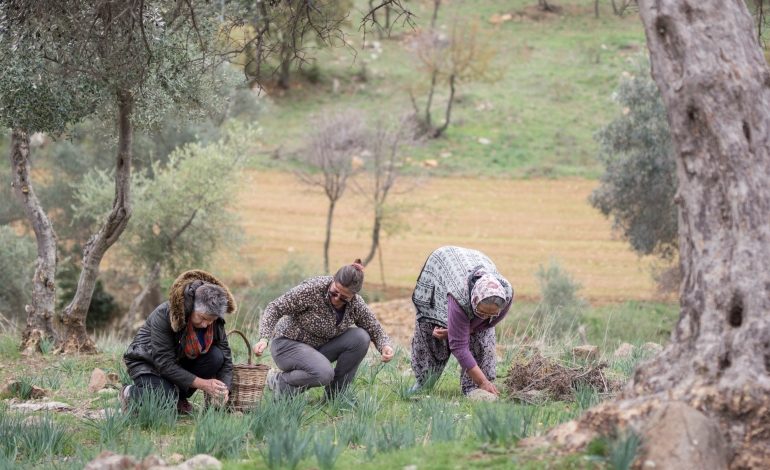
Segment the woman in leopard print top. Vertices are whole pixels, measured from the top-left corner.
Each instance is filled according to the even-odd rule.
[[[260,340],[254,347],[255,354],[261,355],[269,343],[273,359],[280,371],[271,370],[266,385],[276,393],[294,393],[316,386],[324,386],[328,397],[348,386],[353,379],[360,363],[366,354],[370,340],[374,345],[387,363],[394,355],[390,340],[371,310],[358,293],[362,287],[364,274],[360,259],[352,264],[344,266],[333,276],[319,276],[308,279],[268,304],[260,320],[259,329]]]

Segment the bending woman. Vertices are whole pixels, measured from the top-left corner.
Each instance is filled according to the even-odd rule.
[[[364,278],[363,267],[358,259],[352,264],[344,266],[333,276],[321,276],[308,279],[268,304],[260,320],[259,331],[260,339],[253,349],[260,356],[269,344],[272,357],[280,371],[273,369],[268,373],[267,386],[277,394],[290,394],[300,392],[311,387],[324,386],[327,397],[333,396],[351,383],[371,341],[382,355],[383,362],[388,362],[393,356],[394,352],[388,337],[370,309],[358,293],[362,287]]]
[[[440,377],[451,353],[461,366],[461,386],[463,394],[474,399],[495,399],[499,393],[493,382],[496,377],[496,343],[494,326],[502,320],[510,309],[513,299],[513,290],[509,282],[499,274],[493,262],[480,251],[446,245],[434,251],[428,258],[419,276],[412,297],[416,310],[416,321],[412,344],[411,362],[416,379],[414,390],[433,384]]]

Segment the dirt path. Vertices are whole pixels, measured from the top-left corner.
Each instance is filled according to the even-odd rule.
[[[592,300],[601,302],[653,298],[654,290],[649,271],[649,260],[639,259],[624,242],[613,237],[610,223],[587,203],[587,198],[597,182],[583,179],[557,180],[488,180],[453,178],[436,178],[394,199],[401,207],[402,229],[394,235],[384,237],[383,248],[386,284],[407,290],[412,286],[428,254],[439,245],[452,244],[480,249],[490,255],[502,273],[511,281],[519,296],[536,298],[539,291],[535,274],[539,265],[556,258],[584,286],[582,294]],[[277,270],[292,257],[320,271],[327,204],[323,194],[300,184],[293,175],[285,173],[247,171],[238,210],[245,240],[240,252],[221,259],[221,272],[233,279],[244,279],[257,269]],[[334,220],[331,256],[331,268],[367,254],[369,246],[371,210],[362,198],[350,191],[339,204]],[[367,282],[381,284],[383,279],[375,261],[367,271]]]

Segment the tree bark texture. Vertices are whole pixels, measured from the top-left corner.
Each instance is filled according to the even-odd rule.
[[[96,348],[85,328],[87,314],[98,275],[100,263],[105,253],[118,239],[126,227],[131,214],[131,194],[130,189],[133,127],[131,121],[133,109],[133,95],[127,90],[118,90],[117,95],[118,113],[117,117],[119,137],[115,176],[115,196],[112,209],[106,220],[97,233],[92,236],[86,244],[83,251],[83,264],[74,298],[61,314],[61,321],[65,332],[58,349],[62,352],[95,352]]]
[[[637,370],[626,392],[627,399],[665,394],[670,399],[683,401],[719,421],[731,449],[731,468],[766,468],[770,461],[770,251],[770,74],[756,37],[752,19],[744,2],[651,0],[639,0],[651,59],[652,73],[665,103],[677,157],[680,257],[683,279],[680,292],[680,317],[670,343],[660,355]]]
[[[12,130],[10,158],[14,192],[23,207],[27,218],[35,234],[37,245],[37,258],[33,281],[32,303],[26,306],[27,316],[26,326],[22,334],[20,349],[27,353],[40,351],[40,341],[44,339],[53,341],[55,334],[53,326],[55,303],[55,275],[57,260],[57,238],[53,227],[33,189],[30,173],[29,148],[29,134],[20,128]]]

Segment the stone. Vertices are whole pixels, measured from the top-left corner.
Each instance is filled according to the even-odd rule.
[[[133,457],[125,455],[116,454],[109,451],[104,451],[98,456],[84,467],[84,470],[133,470],[137,468],[139,464]]]
[[[31,387],[29,394],[29,398],[34,399],[40,399],[46,397],[50,391],[30,384],[25,384],[20,381],[12,381],[7,383],[0,394],[7,396],[20,396],[22,391],[26,386]]]
[[[663,348],[660,344],[653,342],[647,342],[642,345],[642,349],[646,355],[656,355],[661,352]]]
[[[487,145],[491,144],[491,140],[487,138],[481,137],[478,139],[478,143],[482,145]]]
[[[423,166],[427,168],[435,168],[439,165],[437,160],[433,159],[428,159],[423,162]]]
[[[204,454],[199,454],[184,462],[176,467],[170,467],[176,470],[218,470],[222,468],[221,462],[212,456]]]
[[[582,346],[577,346],[572,349],[572,353],[574,358],[588,361],[596,360],[598,357],[598,347],[593,345],[580,345]]]
[[[613,358],[618,359],[622,359],[629,358],[633,355],[634,347],[631,343],[624,342],[617,348],[613,354]]]
[[[10,409],[26,412],[43,411],[63,411],[70,410],[71,406],[65,403],[60,402],[50,401],[51,402],[30,403],[28,402],[11,404]]]
[[[99,368],[95,368],[92,372],[88,387],[89,392],[95,393],[99,390],[103,389],[108,383],[108,379],[107,375],[103,370]]]
[[[474,389],[467,395],[468,399],[474,401],[489,401],[487,402],[495,401],[499,398],[494,394],[481,389]]]
[[[648,421],[642,433],[643,451],[639,461],[644,462],[644,468],[695,468],[703,470],[727,469],[729,449],[716,420],[709,418],[700,412],[684,403],[673,401],[662,406]]]

